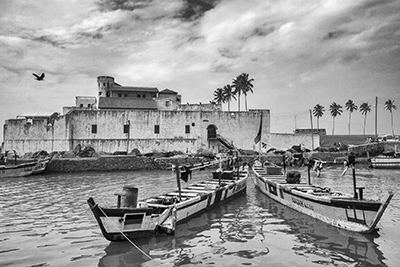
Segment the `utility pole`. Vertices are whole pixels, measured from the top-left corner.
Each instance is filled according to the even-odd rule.
[[[313,134],[314,136],[313,127],[312,115],[312,111],[311,109],[309,110],[310,114],[311,128],[311,136],[312,142],[312,146],[311,147],[313,151],[314,149],[314,141]]]
[[[375,110],[375,135],[377,138],[378,134],[378,128],[377,124],[378,116],[378,108],[377,110],[378,102],[378,98],[376,95]]]

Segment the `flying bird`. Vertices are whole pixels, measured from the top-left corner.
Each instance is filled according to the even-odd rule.
[[[36,80],[40,81],[44,81],[43,80],[45,76],[44,72],[43,74],[42,72],[41,76],[36,75],[38,74],[33,73],[31,73],[35,76]]]

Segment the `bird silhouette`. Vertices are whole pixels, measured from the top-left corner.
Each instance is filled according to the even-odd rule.
[[[36,75],[38,74],[32,73],[35,77],[35,79],[39,81],[43,81],[43,80],[45,76],[44,72],[43,74],[42,72],[41,76]]]

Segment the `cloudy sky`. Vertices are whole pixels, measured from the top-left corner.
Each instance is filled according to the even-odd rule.
[[[96,77],[102,75],[114,76],[118,84],[129,86],[154,86],[161,90],[167,88],[181,93],[183,103],[207,103],[212,100],[215,89],[231,83],[240,73],[248,73],[254,80],[254,93],[248,96],[249,109],[271,109],[271,131],[276,132],[293,132],[294,128],[310,127],[309,111],[318,103],[326,108],[319,127],[332,131],[332,118],[329,113],[329,106],[333,101],[343,106],[349,98],[359,105],[368,101],[374,110],[375,100],[378,96],[378,134],[391,133],[390,113],[384,109],[384,102],[390,98],[399,108],[394,113],[395,132],[400,135],[400,1],[390,0],[245,0],[113,0],[0,0],[0,123],[23,113],[62,112],[62,107],[75,105],[75,96],[97,96]],[[336,119],[336,134],[348,134],[348,112],[343,107],[344,113]],[[351,132],[361,134],[363,129],[363,116],[357,110],[353,113]],[[367,133],[374,133],[374,112],[367,119]],[[45,81],[35,81],[32,73],[46,73]],[[232,102],[231,108],[237,111],[237,102]]]

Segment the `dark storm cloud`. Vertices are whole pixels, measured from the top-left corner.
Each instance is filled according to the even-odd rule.
[[[153,1],[151,0],[99,0],[97,3],[101,11],[105,11],[105,12],[109,11],[122,10],[132,11],[136,9],[139,9],[147,7]]]
[[[208,11],[213,9],[220,1],[218,0],[183,0],[184,4],[180,12],[179,13],[176,17],[180,18],[184,20],[195,20],[201,17]]]

